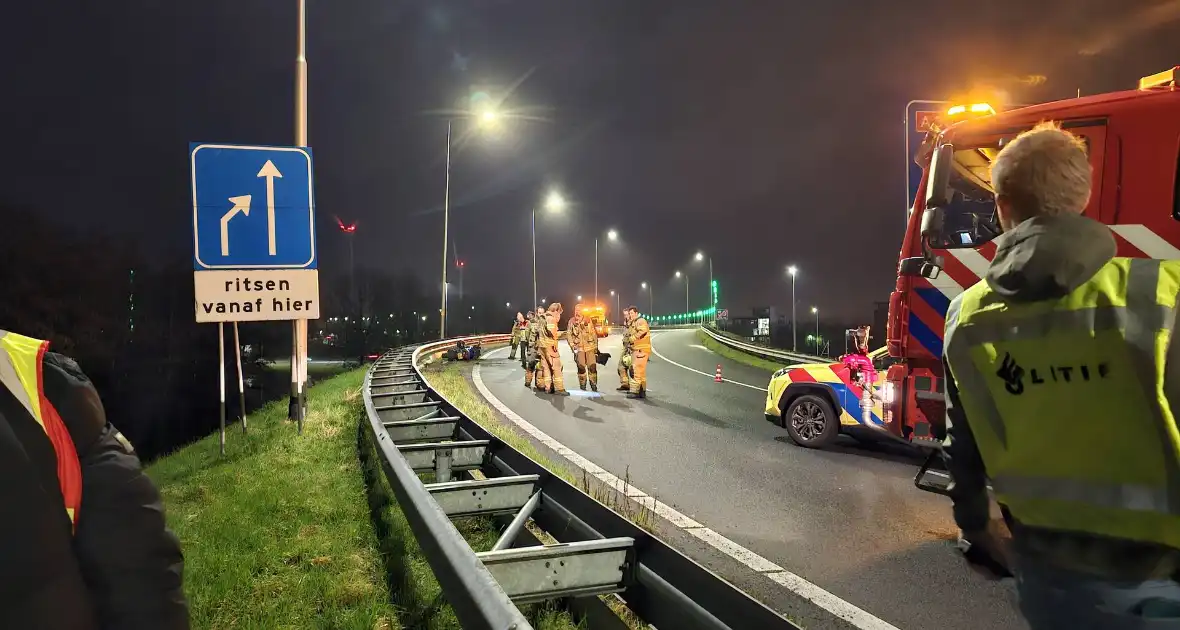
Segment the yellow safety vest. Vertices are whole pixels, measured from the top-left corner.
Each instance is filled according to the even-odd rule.
[[[1061,299],[1027,303],[1006,302],[981,281],[954,300],[946,316],[945,355],[998,501],[1024,525],[1158,543],[1180,549],[1180,431],[1164,390],[1165,361],[1175,322],[1175,308],[1180,291],[1180,261],[1113,258],[1087,282]]]
[[[80,463],[73,440],[60,416],[45,394],[42,368],[44,355],[48,348],[49,343],[0,330],[0,381],[29,413],[45,433],[55,451],[57,463],[57,474],[66,512],[72,525],[76,525],[81,500],[82,484]]]

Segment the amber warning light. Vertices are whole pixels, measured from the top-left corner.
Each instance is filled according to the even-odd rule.
[[[987,103],[977,103],[968,105],[955,105],[947,110],[947,116],[961,116],[968,113],[979,116],[995,114],[995,110]]]

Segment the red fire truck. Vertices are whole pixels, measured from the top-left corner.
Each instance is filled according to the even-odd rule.
[[[884,428],[896,437],[921,445],[936,446],[945,435],[942,357],[945,316],[951,299],[981,279],[995,253],[994,239],[998,234],[989,170],[991,161],[1007,141],[1040,122],[1052,120],[1085,140],[1094,174],[1092,195],[1085,214],[1109,226],[1117,240],[1119,256],[1180,260],[1180,93],[1180,66],[1139,80],[1139,89],[1052,102],[996,113],[981,103],[954,106],[927,134],[914,159],[923,168],[917,196],[913,201],[901,250],[895,291],[891,294],[886,342],[894,364],[888,369],[882,393]]]

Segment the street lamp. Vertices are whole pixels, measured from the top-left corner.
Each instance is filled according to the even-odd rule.
[[[583,297],[582,295],[577,295],[576,298],[577,301],[580,302],[582,301]]]
[[[709,292],[708,303],[709,307],[716,307],[715,306],[713,292],[713,283],[714,279],[713,274],[713,264],[711,256],[706,256],[703,251],[698,251],[695,255],[695,259],[698,263],[708,257],[709,277],[708,294]],[[713,314],[714,324],[716,321],[716,309],[713,308]]]
[[[646,282],[641,282],[641,289],[647,289],[649,294],[649,309],[648,316],[651,317],[653,316],[654,306],[654,299],[652,293],[652,288],[650,284]]]
[[[444,220],[442,262],[442,294],[440,314],[440,340],[445,338],[446,315],[448,291],[447,279],[449,231],[449,202],[451,182],[451,166],[452,130],[455,117],[447,118],[446,172],[444,196]],[[497,121],[499,117],[496,111],[490,108],[482,111],[476,119],[476,128],[485,127]]]
[[[820,336],[819,331],[819,321],[818,308],[814,306],[811,308],[811,312],[815,315],[816,327],[816,331],[815,335],[816,339],[816,344],[817,356],[819,351],[819,340]]]
[[[679,278],[683,277],[685,281],[686,297],[686,318],[689,311],[689,278],[687,274],[682,274],[678,269],[675,273],[675,277]]]
[[[532,208],[531,221],[532,259],[533,281],[533,294],[532,309],[537,305],[537,281],[536,258],[536,237],[535,226],[536,206]],[[565,208],[566,204],[564,198],[556,191],[551,191],[546,198],[543,206],[545,210],[552,212],[560,212]]]
[[[594,301],[596,305],[598,302],[598,273],[599,267],[598,263],[599,259],[599,240],[596,236],[595,243],[595,261],[594,274],[595,280]],[[618,233],[616,229],[610,229],[606,234],[609,241],[616,241],[618,238]]]
[[[792,302],[791,306],[792,318],[792,347],[793,351],[797,351],[797,331],[796,308],[796,295],[795,291],[796,285],[796,277],[799,269],[794,265],[789,265],[786,272],[791,276],[792,296]]]
[[[610,295],[616,298],[616,317],[620,316],[619,312],[621,309],[621,294],[620,294],[614,290],[610,290]]]

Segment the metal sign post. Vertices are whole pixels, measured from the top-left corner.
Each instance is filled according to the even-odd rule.
[[[225,383],[224,331],[224,323],[218,322],[219,375],[220,425],[219,441],[220,445],[220,454],[225,456],[225,446],[226,438],[225,434],[226,416],[225,393],[226,388]]]
[[[244,380],[238,322],[233,322],[233,334],[237,373],[239,397],[239,410],[241,427],[244,434],[247,430],[247,420],[244,387]]]

